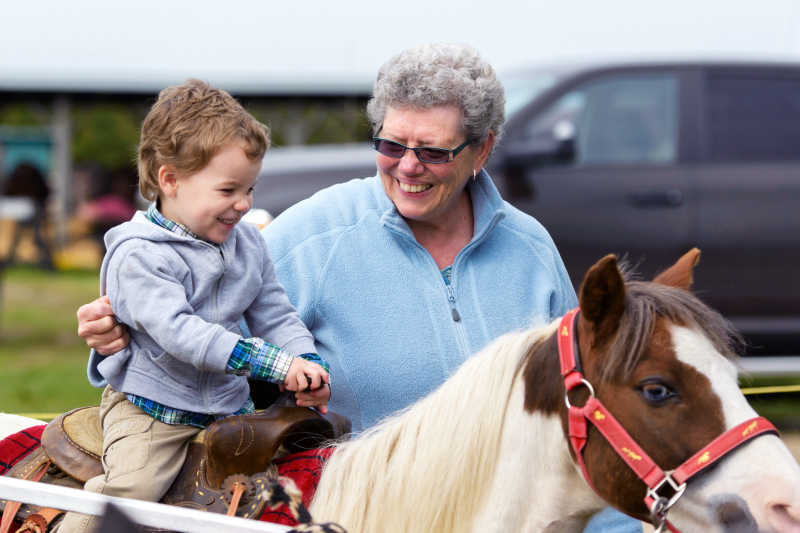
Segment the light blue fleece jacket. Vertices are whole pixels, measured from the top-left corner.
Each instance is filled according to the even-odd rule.
[[[548,233],[536,220],[503,201],[487,173],[483,172],[469,184],[475,219],[474,237],[454,259],[451,286],[447,286],[432,256],[416,241],[408,226],[385,193],[378,176],[328,187],[287,210],[262,231],[281,281],[302,319],[315,336],[319,355],[329,362],[336,384],[328,408],[349,417],[356,432],[424,396],[444,381],[465,359],[505,332],[551,321],[576,305],[575,293],[561,259]]]
[[[104,237],[107,249],[100,271],[101,294],[108,294],[117,319],[127,325],[131,336],[130,344],[112,357],[99,356],[92,350],[88,370],[90,382],[98,387],[108,383],[117,391],[134,394],[173,408],[207,414],[229,414],[241,409],[250,394],[246,377],[226,373],[226,367],[235,346],[241,338],[240,321],[244,318],[253,334],[294,355],[316,352],[313,337],[299,318],[278,281],[264,241],[255,226],[239,223],[221,246],[176,234],[149,221],[143,212],[137,212],[132,220],[109,230]]]

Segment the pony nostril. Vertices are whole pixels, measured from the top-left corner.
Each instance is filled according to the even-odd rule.
[[[731,494],[725,494],[712,499],[711,503],[712,513],[715,523],[719,526],[721,531],[725,533],[755,533],[759,530],[756,521],[750,512],[747,504],[741,497]]]
[[[770,527],[777,533],[800,532],[800,507],[777,503],[768,505],[767,514],[767,521]]]

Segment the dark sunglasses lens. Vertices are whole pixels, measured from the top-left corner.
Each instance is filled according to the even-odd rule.
[[[450,152],[446,150],[434,148],[422,148],[418,150],[418,154],[421,160],[425,162],[432,163],[441,163],[449,161]]]
[[[403,156],[405,149],[403,145],[394,142],[381,139],[377,139],[375,142],[375,149],[382,154],[391,157],[395,158],[399,158]]]

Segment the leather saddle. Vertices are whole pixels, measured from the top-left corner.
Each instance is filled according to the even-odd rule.
[[[350,422],[343,416],[333,413],[322,415],[311,409],[292,406],[272,405],[266,409],[251,414],[232,416],[217,421],[198,434],[190,444],[186,460],[178,476],[162,500],[163,503],[215,512],[230,513],[233,501],[236,516],[258,519],[264,507],[263,489],[276,478],[269,470],[273,460],[287,454],[321,447],[348,434],[351,430]],[[30,480],[39,470],[43,482],[79,488],[89,479],[102,473],[102,430],[97,407],[84,407],[63,414],[48,424],[42,435],[42,446],[15,465],[6,475]],[[26,519],[40,510],[38,506],[22,505],[17,514],[18,519]],[[0,509],[5,508],[7,502],[0,500]]]

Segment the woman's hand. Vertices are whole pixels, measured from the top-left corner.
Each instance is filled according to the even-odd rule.
[[[117,322],[107,296],[104,296],[80,307],[77,312],[78,326],[78,334],[87,344],[91,348],[101,355],[108,355],[118,352],[130,343],[129,334],[126,327]]]

